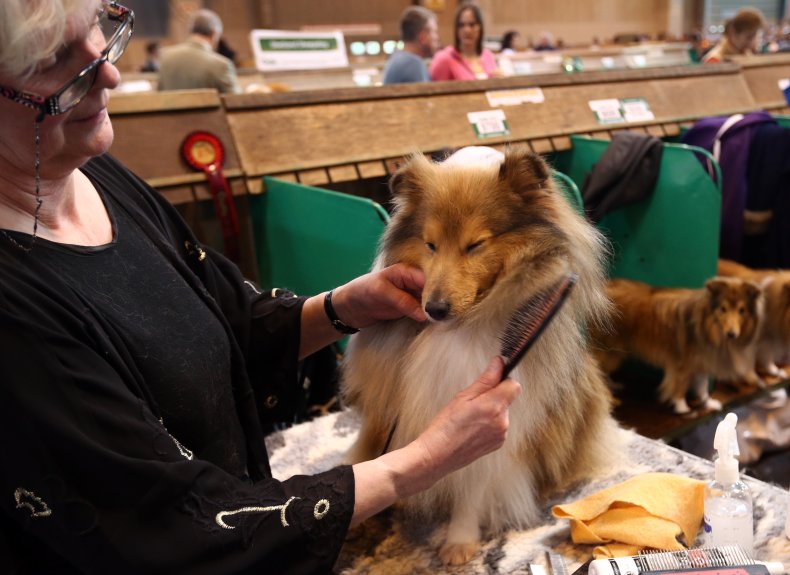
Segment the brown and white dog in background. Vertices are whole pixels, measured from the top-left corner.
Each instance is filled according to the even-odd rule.
[[[592,473],[615,452],[620,433],[610,414],[611,397],[604,377],[588,351],[585,326],[605,320],[609,304],[603,292],[604,243],[599,233],[577,213],[553,183],[548,167],[540,157],[524,149],[511,149],[504,154],[489,148],[464,148],[440,164],[416,155],[390,181],[395,208],[379,249],[377,268],[403,261],[422,270],[426,278],[421,302],[430,319],[423,325],[407,319],[378,324],[352,337],[344,361],[342,386],[347,402],[359,411],[363,420],[359,436],[349,455],[352,463],[380,456],[392,429],[391,450],[413,441],[443,406],[482,372],[492,356],[500,353],[500,336],[517,306],[574,270],[580,280],[564,305],[512,374],[525,388],[509,409],[510,425],[505,446],[442,479],[430,489],[403,502],[407,510],[417,516],[449,516],[448,532],[439,554],[444,563],[461,564],[471,559],[480,547],[481,531],[528,527],[541,521],[543,498]]]
[[[609,280],[606,291],[615,306],[610,331],[593,329],[594,350],[602,368],[607,374],[617,369],[626,357],[631,356],[664,370],[664,376],[659,387],[659,400],[672,404],[675,413],[688,413],[690,409],[686,397],[691,389],[707,409],[721,409],[721,403],[708,396],[708,376],[726,380],[743,380],[752,385],[762,386],[763,382],[755,372],[756,345],[760,327],[764,318],[764,305],[762,291],[756,283],[735,278],[716,277],[707,281],[704,288],[696,289],[654,287],[644,283],[623,279]]]
[[[790,270],[751,269],[741,264],[728,260],[718,260],[718,274],[722,276],[730,276],[753,281],[762,286],[765,298],[765,317],[757,346],[757,369],[762,373],[784,379],[789,375],[786,371],[778,367],[777,363],[786,363],[790,357]]]

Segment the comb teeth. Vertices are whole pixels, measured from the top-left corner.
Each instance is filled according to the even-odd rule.
[[[532,297],[521,305],[512,315],[500,339],[501,343],[500,353],[505,359],[505,366],[502,378],[506,377],[533,344],[564,302],[572,288],[578,280],[577,274],[570,272],[550,288]]]

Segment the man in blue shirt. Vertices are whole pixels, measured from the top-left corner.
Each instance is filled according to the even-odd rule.
[[[383,83],[388,84],[431,81],[424,59],[432,56],[437,49],[439,41],[436,15],[428,9],[418,6],[410,6],[404,10],[400,20],[401,36],[404,45],[402,50],[394,53],[386,63],[383,74]]]

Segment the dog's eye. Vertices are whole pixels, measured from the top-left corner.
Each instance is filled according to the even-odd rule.
[[[722,305],[719,308],[720,313],[726,313],[727,311],[726,307]]]
[[[425,245],[430,252],[435,252],[436,250],[435,244],[434,244],[431,242],[426,242]]]
[[[745,313],[745,309],[742,307],[741,306],[738,310],[738,312],[740,315],[744,315]]]
[[[466,248],[467,253],[470,253],[478,248],[483,245],[484,241],[485,240],[481,240],[479,241],[471,244],[467,246],[467,250]]]

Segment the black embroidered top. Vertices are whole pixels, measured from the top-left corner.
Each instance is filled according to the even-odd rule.
[[[114,241],[97,249],[58,245],[39,238],[27,254],[0,237],[0,530],[2,573],[208,573],[323,573],[331,570],[353,513],[353,472],[343,466],[316,476],[297,476],[281,482],[271,478],[261,427],[285,419],[298,400],[296,371],[302,298],[273,296],[244,281],[234,264],[198,243],[172,206],[110,157],[93,159],[82,169],[97,186],[113,219]],[[15,234],[21,244],[30,236]]]

